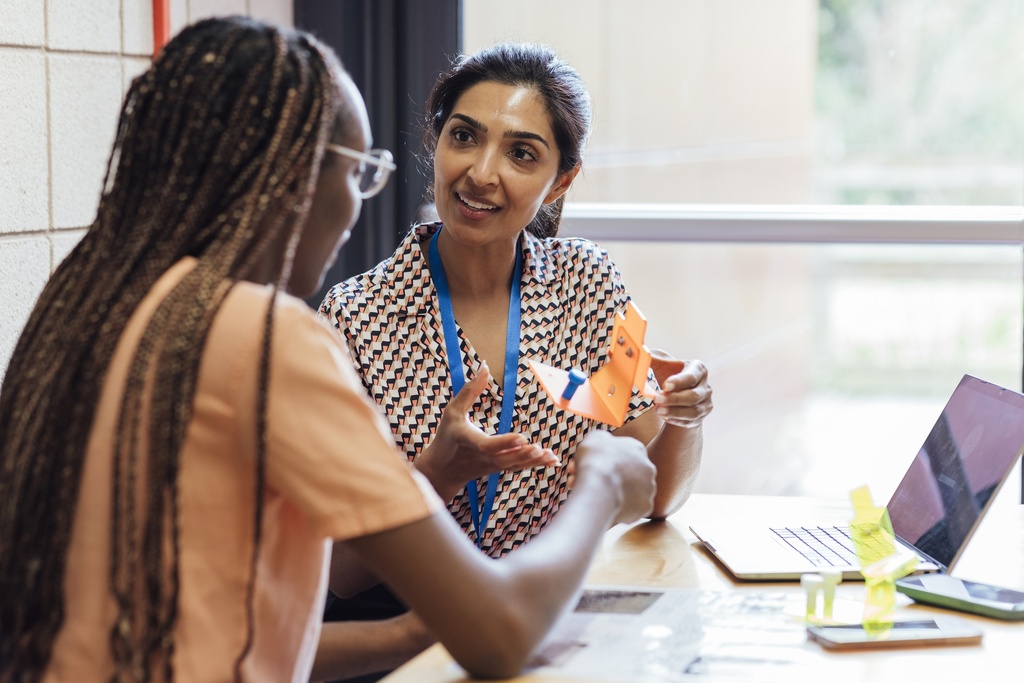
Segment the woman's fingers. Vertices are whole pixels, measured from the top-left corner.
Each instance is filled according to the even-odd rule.
[[[504,450],[494,454],[494,461],[496,466],[505,471],[512,471],[537,467],[548,467],[557,466],[561,462],[552,450],[541,448],[533,444],[527,444],[520,447]]]
[[[450,401],[445,411],[452,410],[456,411],[462,416],[468,414],[476,401],[486,388],[490,376],[488,367],[486,363],[481,363],[479,370]]]

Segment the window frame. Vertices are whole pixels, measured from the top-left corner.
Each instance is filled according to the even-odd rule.
[[[907,206],[885,205],[724,205],[567,202],[564,208],[561,233],[596,241],[768,243],[845,244],[948,244],[1017,245],[1024,253],[1024,207],[1006,206]],[[1024,470],[1022,466],[1020,503],[1024,505]],[[1020,385],[1024,388],[1024,369],[1022,365]]]
[[[948,207],[944,206],[820,205],[705,205],[693,204],[573,203],[566,203],[563,215],[563,232],[596,241],[609,240],[681,242],[945,244],[1012,244],[1024,246],[1024,207],[990,206]]]

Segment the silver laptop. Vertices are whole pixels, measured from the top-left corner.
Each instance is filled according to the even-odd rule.
[[[951,571],[1024,448],[1024,395],[968,375],[964,375],[887,505],[897,542],[921,556],[917,572]],[[802,574],[832,567],[842,571],[845,579],[862,578],[846,526],[853,509],[843,520],[785,519],[729,522],[703,519],[689,528],[738,580],[796,580]]]

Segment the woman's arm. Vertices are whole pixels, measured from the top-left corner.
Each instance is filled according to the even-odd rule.
[[[628,436],[647,443],[648,456],[657,469],[657,490],[650,519],[664,519],[680,508],[692,493],[699,470],[702,453],[702,430],[700,426],[689,428],[675,426],[664,422],[659,418],[655,409],[651,409],[614,432],[615,436]]]
[[[412,611],[400,616],[385,620],[333,622],[324,622],[311,676],[311,681],[334,680],[395,669],[437,641],[433,635]]]
[[[351,598],[357,594],[379,584],[379,579],[362,565],[356,554],[348,544],[343,542],[333,543],[328,585],[331,592],[336,596],[343,599]]]
[[[702,422],[713,408],[711,387],[707,382],[707,370],[701,361],[677,361],[661,351],[652,351],[651,367],[662,389],[655,399],[655,407],[615,431],[615,436],[629,436],[647,444],[648,456],[657,468],[657,491],[651,515],[651,519],[663,519],[679,509],[692,493],[700,467],[703,443]]]
[[[386,582],[410,605],[461,665],[474,676],[505,677],[516,674],[576,594],[604,532],[615,523],[633,521],[650,512],[654,491],[655,471],[639,441],[613,438],[607,432],[593,432],[582,442],[577,453],[576,483],[572,495],[548,528],[516,552],[499,561],[481,555],[446,512],[440,512],[420,522],[349,541],[363,563]]]

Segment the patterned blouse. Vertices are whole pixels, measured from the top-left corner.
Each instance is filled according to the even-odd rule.
[[[557,408],[529,369],[528,358],[563,369],[578,368],[590,375],[605,363],[614,312],[623,310],[630,299],[608,254],[594,243],[578,238],[539,239],[524,231],[520,351],[516,403],[511,432],[523,434],[532,443],[552,450],[561,458],[561,466],[502,473],[490,518],[479,545],[487,555],[502,557],[543,529],[567,497],[567,466],[582,438],[593,429],[608,428],[595,421]],[[438,300],[428,265],[428,238],[441,227],[437,222],[414,227],[391,257],[367,272],[332,287],[319,311],[341,331],[366,390],[384,410],[400,449],[412,460],[428,445],[438,426],[442,411],[454,394],[451,386]],[[498,432],[502,390],[499,378],[492,377],[486,390],[473,408],[469,418],[486,433]],[[463,488],[448,507],[469,538],[476,542],[468,496]],[[460,343],[468,381],[482,362],[459,327]],[[626,421],[631,421],[648,409],[652,402],[634,390]],[[486,478],[478,483],[478,491],[486,489]]]

